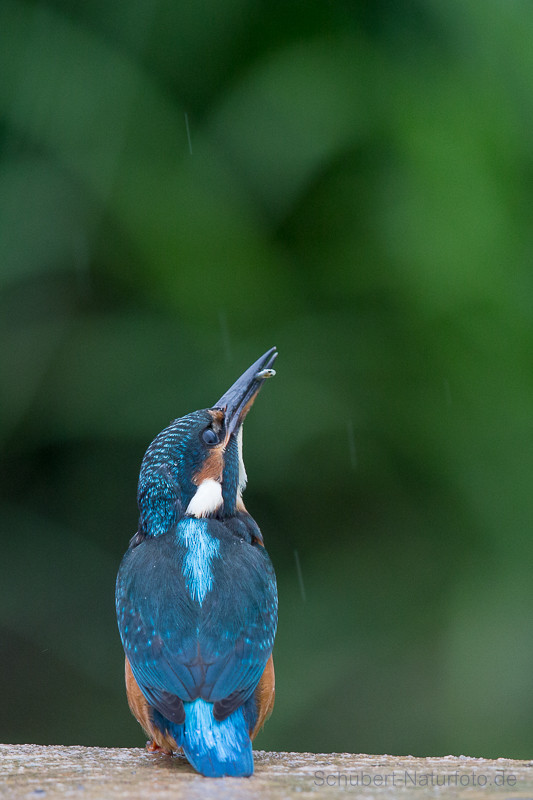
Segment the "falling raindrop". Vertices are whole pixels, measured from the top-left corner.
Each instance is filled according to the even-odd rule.
[[[294,554],[296,565],[296,569],[298,577],[299,584],[303,602],[306,603],[306,596],[301,567],[298,552],[295,548]]]
[[[192,156],[192,145],[190,133],[189,121],[187,112],[185,112],[185,121],[189,148],[189,152]]]

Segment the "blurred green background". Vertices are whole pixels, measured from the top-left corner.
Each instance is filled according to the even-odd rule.
[[[525,0],[254,1],[250,0],[23,1],[3,0],[0,9],[0,252],[1,396],[0,741],[140,746],[145,738],[125,705],[122,652],[114,616],[114,580],[120,559],[137,524],[136,484],[141,458],[151,439],[174,417],[214,403],[241,371],[273,344],[279,348],[278,376],[263,392],[245,427],[246,503],[262,529],[279,578],[280,618],[276,647],[277,697],[275,713],[256,743],[264,749],[531,757],[533,750],[533,490],[533,5]]]

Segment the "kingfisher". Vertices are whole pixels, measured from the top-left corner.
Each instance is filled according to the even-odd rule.
[[[213,407],[193,412],[175,420],[151,442],[142,460],[137,495],[140,522],[121,563],[116,581],[116,609],[119,630],[125,653],[126,692],[130,709],[149,737],[148,750],[183,753],[191,765],[204,776],[250,776],[253,772],[252,741],[273,709],[275,688],[272,652],[277,624],[277,591],[275,574],[258,526],[245,507],[241,496],[247,481],[242,452],[243,421],[266,379],[275,374],[276,347],[270,349],[247,369]]]

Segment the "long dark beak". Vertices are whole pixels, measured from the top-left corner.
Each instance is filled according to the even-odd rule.
[[[225,411],[226,432],[229,435],[239,428],[266,379],[276,374],[272,366],[278,354],[274,346],[247,369],[213,407]]]

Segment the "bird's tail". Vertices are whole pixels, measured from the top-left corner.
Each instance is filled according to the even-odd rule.
[[[236,776],[248,776],[253,774],[254,767],[251,741],[242,706],[222,721],[215,720],[213,713],[213,704],[198,697],[194,702],[184,702],[185,716],[181,744],[188,760],[197,771],[207,777]]]

